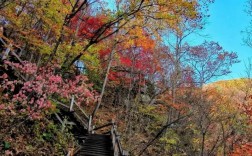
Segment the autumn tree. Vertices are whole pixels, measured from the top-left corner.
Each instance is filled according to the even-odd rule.
[[[200,1],[196,6],[197,14],[194,19],[190,19],[186,17],[180,18],[181,22],[177,22],[172,25],[166,29],[160,29],[159,32],[161,34],[161,38],[163,43],[162,47],[162,51],[160,55],[162,57],[158,60],[162,61],[163,74],[160,75],[160,79],[163,84],[156,96],[165,92],[170,91],[172,99],[172,105],[174,105],[179,101],[176,96],[178,91],[181,86],[192,85],[186,82],[192,81],[191,72],[189,67],[184,65],[185,61],[186,52],[187,53],[185,44],[187,39],[190,35],[195,35],[201,31],[205,25],[205,22],[208,16],[208,8],[210,1]],[[168,115],[168,123],[175,119],[179,113],[174,109],[170,107]]]
[[[232,52],[228,52],[224,50],[223,49],[218,43],[212,42],[207,42],[205,41],[202,45],[190,47],[188,47],[188,51],[186,60],[193,73],[194,82],[201,88],[202,88],[204,84],[208,82],[212,79],[218,76],[222,76],[227,74],[230,73],[230,68],[233,64],[238,62],[236,53]],[[206,101],[205,102],[203,94],[204,96],[204,91],[202,91],[199,101],[199,103],[195,105],[199,108],[199,110],[200,114],[195,115],[199,120],[199,127],[201,127],[202,140],[201,145],[201,155],[205,155],[205,146],[206,134],[208,133],[208,129],[211,124],[212,120],[211,113],[209,112],[214,103]]]
[[[238,80],[236,81],[238,81],[236,85],[240,87],[240,91],[244,94],[240,95],[242,97],[237,103],[240,115],[244,117],[239,119],[244,120],[239,122],[245,124],[243,127],[244,128],[243,131],[239,130],[236,131],[237,138],[233,142],[233,148],[230,153],[234,156],[243,154],[246,155],[250,155],[252,154],[251,147],[251,136],[250,132],[251,130],[252,116],[251,101],[252,103],[251,96],[251,73],[252,69],[251,61],[250,57],[246,63],[245,61],[245,68],[246,66],[245,72],[246,78]]]
[[[188,51],[186,59],[188,65],[189,65],[193,72],[195,83],[196,83],[201,87],[212,79],[216,77],[226,75],[230,73],[230,68],[234,63],[238,63],[239,61],[236,53],[234,52],[230,52],[226,51],[217,43],[212,41],[210,42],[205,41],[204,43],[198,46],[191,46],[193,47],[188,46]]]

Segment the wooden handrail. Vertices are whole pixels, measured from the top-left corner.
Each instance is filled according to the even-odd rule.
[[[103,125],[93,129],[94,130],[98,130],[103,128],[106,127],[113,125],[113,123],[109,123],[104,125]]]
[[[57,113],[54,113],[56,117],[60,122],[63,126],[63,121]]]
[[[22,65],[23,63],[19,56],[13,51],[11,51],[11,54],[16,57],[17,61],[18,60]]]
[[[114,152],[114,156],[119,156],[117,155],[123,156],[127,156],[128,154],[128,152],[123,150],[120,140],[119,136],[116,129],[116,124],[115,126],[114,122],[111,128],[111,133],[113,146]]]
[[[70,108],[65,104],[64,104],[61,102],[55,99],[51,98],[49,99],[57,103],[58,104],[59,104],[64,107],[68,109]]]
[[[3,46],[7,46],[7,45],[4,40],[0,37],[0,41],[5,45]]]
[[[20,48],[16,46],[11,43],[9,43],[9,46],[0,36],[0,41],[4,44],[5,48],[6,46],[7,48],[4,53],[2,57],[2,60],[5,60],[8,56],[10,52],[13,56],[15,56],[18,61],[22,64],[23,64],[23,63],[19,56],[13,51],[11,47],[13,47],[13,46],[18,48]]]
[[[84,116],[86,120],[90,120],[88,119],[90,118],[82,108],[76,103],[75,98],[78,98],[74,95],[73,94],[71,100],[70,105],[70,109],[69,107],[70,111],[70,112],[74,111],[74,106],[78,106],[76,107],[81,111]]]
[[[89,118],[85,111],[74,101],[74,103],[83,114],[88,121]]]
[[[81,120],[81,122],[86,129],[88,129],[88,126],[86,122],[82,120],[80,116],[75,112],[74,113],[75,117],[76,115],[76,119],[77,117],[80,122]]]

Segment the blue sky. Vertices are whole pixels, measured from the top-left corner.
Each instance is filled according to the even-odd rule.
[[[248,16],[245,11],[246,7],[245,6],[247,0],[215,0],[215,3],[210,5],[210,13],[209,11],[210,16],[208,20],[208,24],[206,25],[205,29],[201,34],[207,35],[206,38],[195,36],[190,38],[191,42],[201,43],[204,40],[210,40],[218,42],[225,50],[237,52],[239,58],[241,62],[238,64],[233,65],[232,69],[232,73],[226,76],[219,77],[219,78],[212,81],[218,80],[238,78],[243,76],[245,72],[244,61],[247,61],[250,56],[252,59],[252,48],[245,45],[242,40],[245,35],[240,32],[245,29],[249,24],[251,17]]]
[[[211,4],[209,12],[210,16],[207,24],[204,31],[200,32],[201,36],[195,35],[189,38],[188,42],[193,44],[200,44],[205,40],[218,42],[225,50],[237,52],[239,59],[241,62],[236,64],[232,66],[231,71],[233,72],[228,75],[223,76],[213,80],[212,81],[231,79],[237,78],[244,77],[245,70],[244,61],[248,61],[248,58],[252,58],[252,48],[248,47],[249,46],[244,45],[243,40],[244,35],[240,32],[246,29],[245,28],[249,26],[250,19],[252,19],[252,17],[249,17],[245,12],[247,0],[215,0],[215,3]],[[108,1],[109,7],[113,9],[113,2]]]

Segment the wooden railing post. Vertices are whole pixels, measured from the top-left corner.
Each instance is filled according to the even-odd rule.
[[[73,110],[74,100],[74,95],[72,95],[70,106],[70,112],[74,111]]]
[[[88,133],[91,134],[92,134],[92,116],[90,114],[88,124]]]
[[[114,152],[114,156],[127,156],[130,154],[126,151],[124,151],[121,145],[120,140],[120,136],[117,132],[117,128],[114,122],[114,120],[112,120],[111,135],[113,147]]]
[[[123,151],[123,156],[129,156],[129,152],[124,150]]]
[[[114,131],[114,127],[113,125],[111,129],[112,143],[114,152],[114,156],[118,156],[118,152],[119,154],[118,149],[116,142],[118,141],[116,141],[116,137]]]

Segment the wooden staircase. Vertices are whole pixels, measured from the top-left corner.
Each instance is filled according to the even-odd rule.
[[[65,104],[54,99],[51,99],[55,102],[59,104],[56,106],[60,109],[63,114],[67,115],[68,118],[76,124],[73,127],[73,132],[74,136],[78,141],[80,146],[79,150],[75,151],[74,154],[76,156],[129,156],[128,152],[124,151],[120,143],[119,135],[117,132],[115,124],[113,120],[112,122],[96,128],[95,129],[92,125],[92,116],[88,116],[82,108],[78,106],[74,99],[76,98],[73,96],[70,101],[71,101],[70,104]],[[105,133],[101,134],[96,134],[97,131],[105,128],[108,130],[109,125],[110,126],[111,126],[110,130]],[[62,119],[62,115],[58,114],[55,114],[62,125],[64,125],[70,122],[64,122]]]
[[[76,154],[76,156],[114,156],[114,154],[111,137],[110,135],[92,134],[85,136],[84,137],[83,143],[81,143],[81,148]]]

